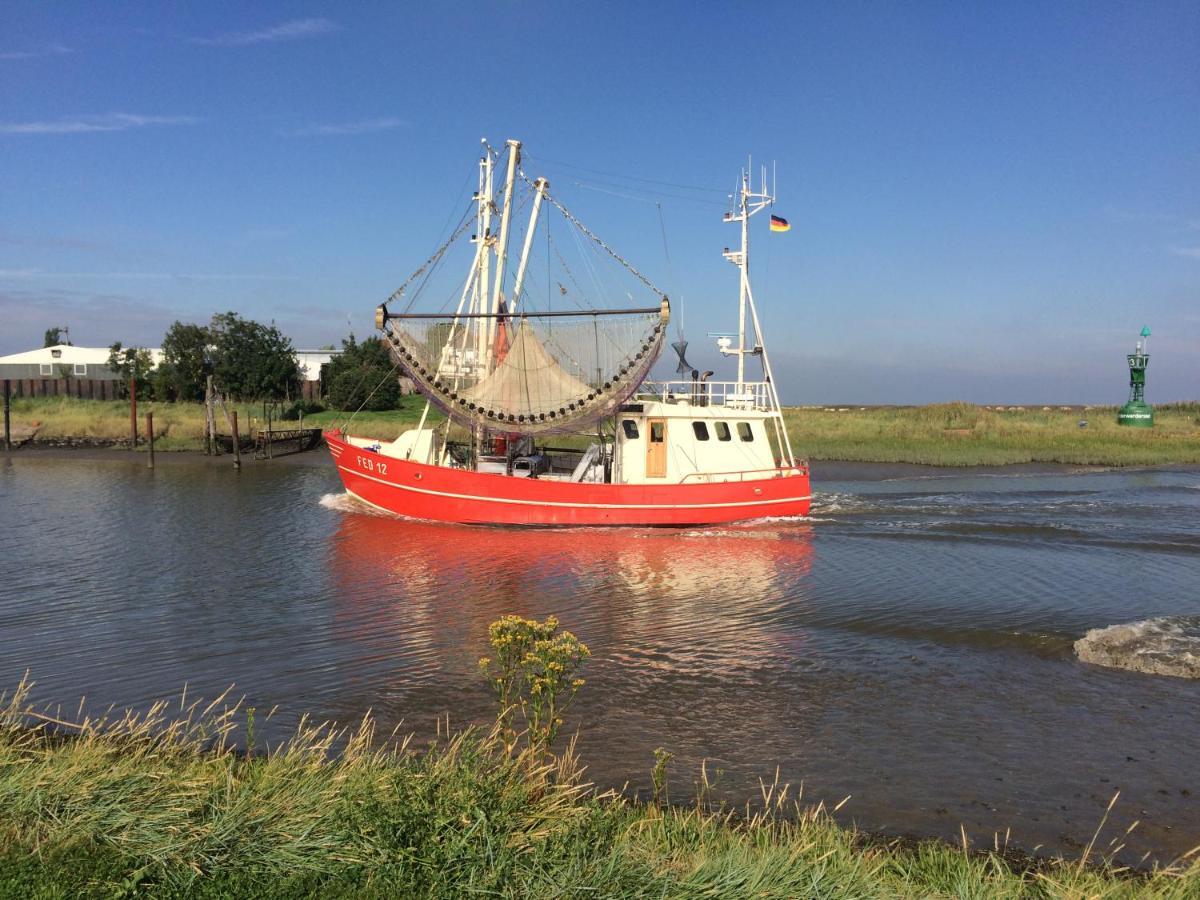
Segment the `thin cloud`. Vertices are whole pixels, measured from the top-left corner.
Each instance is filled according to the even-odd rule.
[[[195,124],[200,120],[190,116],[161,116],[121,113],[101,114],[49,121],[19,122],[0,123],[0,134],[22,135],[73,134],[103,132],[114,132],[150,126],[183,125]]]
[[[21,51],[0,52],[0,60],[22,60],[42,58],[54,56],[70,54],[74,52],[72,48],[59,44],[50,44],[38,49]]]
[[[1195,247],[1173,247],[1169,248],[1173,254],[1184,257],[1200,259],[1200,246]]]
[[[108,243],[62,235],[47,235],[19,234],[0,228],[0,245],[23,246],[58,249],[101,250],[107,250],[112,246]]]
[[[39,269],[28,268],[24,269],[0,269],[0,279],[101,279],[146,280],[211,281],[294,281],[299,280],[299,276],[285,275],[247,274],[143,272],[47,272]]]
[[[290,137],[352,135],[370,133],[394,129],[403,126],[406,122],[397,118],[387,117],[353,122],[314,125],[283,133]]]
[[[232,47],[306,39],[337,31],[341,28],[337,23],[325,18],[305,18],[286,22],[256,31],[227,33],[208,38],[195,38],[190,42],[203,45]]]

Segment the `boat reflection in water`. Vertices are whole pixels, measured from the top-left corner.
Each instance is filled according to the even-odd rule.
[[[804,651],[802,631],[778,627],[786,609],[794,616],[804,597],[813,559],[811,525],[802,520],[771,521],[711,530],[476,528],[400,519],[371,512],[344,494],[325,501],[342,512],[331,546],[335,601],[333,629],[340,637],[344,662],[356,672],[352,679],[375,695],[366,704],[421,731],[437,714],[450,711],[457,721],[487,719],[492,703],[477,669],[478,658],[487,652],[487,625],[510,612],[540,619],[553,615],[590,645],[593,655],[579,709],[586,730],[593,719],[647,714],[645,695],[652,694],[666,716],[678,715],[680,681],[686,694],[723,682],[722,703],[729,703],[729,685],[793,663]],[[601,754],[607,750],[596,740],[588,742]]]

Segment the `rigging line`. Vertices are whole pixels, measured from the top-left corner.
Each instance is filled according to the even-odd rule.
[[[607,194],[643,203],[654,204],[657,202],[646,197],[639,197],[635,195],[618,192],[606,188],[588,184],[580,181],[574,181],[574,186],[584,189]]]
[[[388,379],[394,375],[399,366],[399,363],[394,363],[391,369],[387,374],[366,397],[355,411],[343,425],[343,430],[347,430],[357,415],[365,406],[379,389]],[[355,390],[356,392],[362,385],[365,380],[368,370],[364,372]]]
[[[596,270],[588,256],[579,235],[576,231],[572,231],[571,235],[587,273],[596,292],[597,301],[606,305],[610,305],[610,299],[599,279]]]
[[[650,203],[656,202],[647,198],[619,192],[600,186],[606,184],[605,182],[586,182],[577,180],[572,183],[580,188],[608,194],[632,200]],[[644,193],[650,196],[721,207],[725,206],[724,201],[718,201],[683,195],[642,189]],[[624,185],[612,185],[616,187],[628,187]]]
[[[574,287],[580,298],[585,296],[584,292],[576,279],[558,247],[556,240],[553,244],[553,250],[568,279]],[[581,309],[586,309],[582,302],[568,292],[563,293],[567,296],[574,305]]]
[[[630,263],[618,254],[601,239],[592,232],[560,203],[555,196],[546,191],[543,196],[548,200],[571,222],[594,242],[633,274],[657,295],[661,298],[666,298],[665,293],[660,290],[645,276]],[[521,171],[521,177],[529,183],[528,177]]]
[[[444,260],[444,250],[428,269],[421,281],[405,306],[405,310],[411,310]],[[460,232],[453,237],[443,246],[447,247],[461,234],[461,230],[470,224],[471,217],[468,211],[464,216],[464,220],[460,225]]]
[[[664,213],[661,203],[656,203],[665,256],[670,284],[673,289],[678,287],[676,281],[668,246]],[[676,333],[679,340],[683,341],[682,300],[681,296],[677,302],[678,309],[675,316]]]
[[[464,215],[464,219],[452,234],[418,269],[413,272],[405,282],[384,301],[383,306],[385,307],[399,298],[411,282],[422,275],[430,266],[440,260],[447,250],[464,232],[470,224],[473,217],[470,216],[470,205]]]
[[[552,159],[538,155],[526,153],[526,158],[535,159],[541,162],[576,170],[650,184],[657,184],[682,189],[713,193],[724,194],[723,190],[709,186],[698,186],[660,180],[644,178],[590,168]]]

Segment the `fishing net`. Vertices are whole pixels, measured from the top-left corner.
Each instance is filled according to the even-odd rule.
[[[515,315],[479,316],[389,315],[384,327],[395,361],[437,407],[461,424],[525,433],[575,432],[611,414],[633,394],[662,350],[670,308],[665,299],[659,308],[578,313],[523,312]]]

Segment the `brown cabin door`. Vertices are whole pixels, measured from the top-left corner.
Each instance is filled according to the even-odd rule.
[[[648,419],[649,436],[648,434],[646,465],[646,478],[661,478],[666,477],[667,471],[666,441],[667,424],[665,419],[652,419]]]

